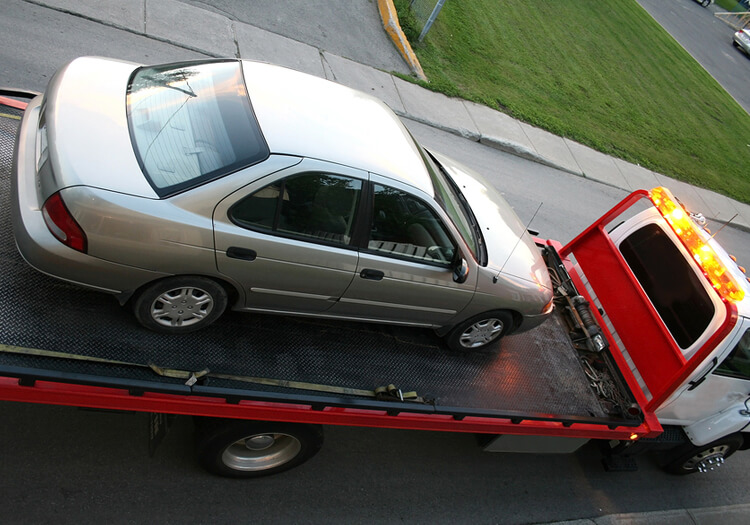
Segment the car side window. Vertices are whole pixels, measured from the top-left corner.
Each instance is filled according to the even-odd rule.
[[[419,199],[401,190],[381,185],[375,183],[373,197],[373,212],[367,247],[371,251],[395,257],[445,265],[450,265],[456,249],[442,222],[432,209]]]
[[[230,219],[238,225],[252,229],[270,231],[294,237],[302,237],[335,244],[348,245],[350,242],[362,189],[362,181],[353,178],[323,173],[308,173],[290,177],[270,184],[239,201],[229,211]]]
[[[740,341],[730,355],[719,365],[714,373],[720,375],[732,377],[741,379],[750,380],[750,330],[747,330]]]

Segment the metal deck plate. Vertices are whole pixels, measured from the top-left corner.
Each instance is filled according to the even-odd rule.
[[[299,381],[370,390],[391,383],[435,400],[442,410],[483,414],[520,414],[552,419],[607,418],[591,388],[561,322],[555,317],[534,331],[504,338],[498,350],[466,354],[451,353],[430,330],[230,312],[212,326],[197,333],[180,336],[165,336],[148,331],[137,324],[129,309],[120,307],[112,297],[64,283],[40,274],[26,264],[18,254],[13,241],[9,213],[11,151],[18,120],[0,116],[0,332],[0,343],[181,369],[198,371],[207,368],[218,373]],[[145,369],[3,354],[0,358],[0,373],[12,367],[46,369],[61,374],[83,374],[92,377],[147,381],[157,384],[174,383]],[[288,389],[211,379],[210,386],[233,388],[246,397],[248,391],[301,393]]]

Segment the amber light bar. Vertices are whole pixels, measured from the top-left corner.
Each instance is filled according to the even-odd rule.
[[[686,211],[669,190],[663,187],[658,187],[651,190],[649,195],[652,202],[674,231],[699,265],[713,287],[723,299],[738,302],[744,298],[744,291],[733,278],[715,250],[705,241],[698,228]]]

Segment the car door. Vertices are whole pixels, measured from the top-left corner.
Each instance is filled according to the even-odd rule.
[[[216,258],[218,271],[241,285],[243,296],[241,302],[243,309],[304,313],[325,312],[339,299],[352,280],[357,266],[358,254],[351,241],[363,187],[367,179],[367,173],[306,159],[298,165],[260,180],[225,198],[215,209],[214,220]]]
[[[713,441],[718,437],[742,430],[750,424],[750,320],[741,318],[741,329],[729,344],[731,351],[726,357],[712,359],[696,375],[675,401],[666,407],[667,414],[685,420],[692,420],[696,422],[686,427],[686,431],[695,444],[703,444]]]
[[[353,281],[336,305],[331,309],[331,313],[410,324],[438,326],[447,323],[470,302],[475,290],[476,268],[470,268],[468,280],[460,284],[453,279],[453,260],[459,248],[443,214],[429,204],[427,196],[417,196],[410,187],[371,174],[372,183],[366,210],[368,225],[361,229],[367,233],[360,244],[359,261]]]

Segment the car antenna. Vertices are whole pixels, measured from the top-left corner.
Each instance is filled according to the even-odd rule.
[[[738,216],[738,213],[734,213],[736,214],[728,220],[730,221],[728,221],[721,226],[721,228],[711,235],[710,239],[712,240],[713,239],[727,226]]]
[[[534,230],[530,229],[530,225],[533,221],[540,210],[543,204],[543,201],[542,201],[528,222],[526,226],[526,230],[531,234],[535,236],[539,235],[539,231]]]
[[[512,250],[510,250],[508,257],[504,262],[500,270],[501,273],[502,271],[518,245],[520,244],[523,236],[519,236]],[[534,235],[538,235],[538,232],[534,233],[529,231],[528,227],[534,219],[541,208],[543,204],[541,201],[538,207],[533,215],[526,225],[526,231]]]

